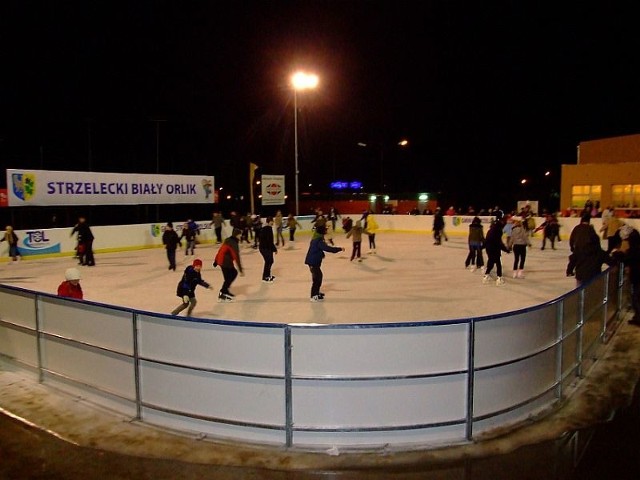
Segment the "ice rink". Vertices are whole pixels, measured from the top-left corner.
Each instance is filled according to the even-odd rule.
[[[348,323],[413,322],[484,316],[540,304],[558,297],[575,287],[575,279],[565,275],[568,252],[568,240],[556,244],[556,250],[540,250],[541,238],[533,238],[527,256],[524,279],[512,279],[513,255],[503,253],[502,260],[506,285],[482,284],[482,271],[470,272],[463,267],[467,252],[466,236],[454,236],[439,246],[433,245],[433,238],[427,233],[402,233],[381,231],[377,235],[377,254],[370,254],[365,236],[362,246],[362,262],[350,261],[352,242],[341,232],[335,233],[334,244],[347,248],[345,252],[327,255],[323,263],[325,301],[318,303],[310,303],[311,275],[304,261],[310,238],[309,231],[299,233],[295,242],[279,248],[272,271],[276,279],[272,285],[261,282],[263,260],[259,252],[244,244],[240,251],[246,275],[239,276],[230,289],[237,296],[234,303],[217,303],[217,295],[222,282],[222,272],[211,265],[218,246],[211,244],[198,244],[195,256],[186,256],[183,249],[177,252],[177,272],[169,271],[165,250],[158,248],[112,253],[96,253],[96,267],[80,267],[85,300],[168,314],[181,302],[174,292],[183,270],[197,257],[203,260],[202,278],[213,286],[213,291],[198,287],[196,294],[198,302],[192,317],[258,322],[331,324]],[[37,259],[32,257],[16,262],[0,262],[0,283],[54,294],[66,268],[78,265],[72,257]]]

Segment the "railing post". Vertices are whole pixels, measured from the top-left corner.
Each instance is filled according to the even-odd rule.
[[[578,363],[577,374],[579,378],[583,376],[582,368],[583,354],[584,318],[585,310],[585,293],[586,287],[582,286],[579,294],[578,317],[578,329],[577,336],[576,355],[577,365]]]
[[[288,448],[292,446],[293,442],[293,416],[292,393],[292,354],[291,331],[291,326],[285,326],[284,333],[284,346],[285,376],[284,380],[285,392],[285,419],[286,447]]]
[[[602,328],[600,338],[602,343],[606,342],[607,320],[608,316],[609,296],[609,289],[610,275],[611,269],[608,269],[605,274],[604,294],[603,301],[603,315]]]
[[[39,383],[44,383],[44,371],[42,345],[42,329],[41,306],[40,297],[37,293],[35,296],[35,312],[36,334],[37,357],[38,365],[38,379]]]
[[[564,299],[563,301],[558,302],[556,312],[556,337],[558,346],[556,350],[556,378],[557,386],[555,395],[558,399],[562,398],[563,388],[563,363],[564,341]]]
[[[621,320],[620,319],[622,312],[623,301],[624,287],[624,278],[625,264],[619,264],[618,275],[618,287],[617,296],[618,304],[617,302],[618,307],[617,312],[617,320]]]
[[[475,320],[471,318],[469,322],[468,343],[468,349],[467,374],[467,408],[466,415],[465,436],[468,441],[472,441],[473,437],[474,400],[474,376],[475,364],[474,360],[475,350]]]
[[[138,327],[138,313],[133,312],[132,316],[133,344],[134,379],[136,410],[136,420],[141,420],[142,416],[142,405],[141,392],[140,371]]]

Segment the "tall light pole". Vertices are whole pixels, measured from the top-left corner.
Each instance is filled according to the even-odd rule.
[[[297,111],[297,93],[299,90],[312,89],[318,85],[319,80],[317,75],[303,72],[297,72],[291,77],[291,81],[294,92],[294,145],[295,155],[294,159],[295,177],[295,206],[296,216],[299,216],[299,182],[298,153]]]

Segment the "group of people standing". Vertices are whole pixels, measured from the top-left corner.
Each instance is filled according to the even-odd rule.
[[[640,233],[615,217],[603,219],[602,236],[608,240],[608,250],[602,249],[600,237],[591,224],[591,211],[582,213],[580,223],[572,229],[569,240],[570,252],[566,272],[567,276],[575,276],[577,285],[582,285],[594,278],[601,272],[603,264],[612,265],[620,263],[627,269],[631,288],[631,300],[634,316],[628,323],[640,326]],[[486,250],[488,259],[483,278],[485,284],[494,281],[490,274],[495,266],[496,272],[495,284],[499,286],[504,285],[501,257],[501,252],[514,253],[513,270],[513,278],[524,279],[524,269],[527,251],[531,246],[531,228],[525,228],[523,217],[512,217],[506,245],[503,239],[506,221],[502,212],[496,212],[485,238],[481,219],[476,216],[469,225],[468,244],[468,252],[465,262],[465,267],[472,271],[484,268],[482,249]],[[541,250],[545,249],[546,240],[550,240],[552,249],[555,249],[554,240],[559,238],[559,228],[556,216],[548,215],[542,225],[532,231],[543,230],[544,234]]]

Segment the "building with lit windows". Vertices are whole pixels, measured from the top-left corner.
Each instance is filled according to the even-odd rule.
[[[588,199],[602,209],[608,206],[614,207],[617,216],[626,217],[640,217],[640,134],[580,142],[578,146],[577,165],[562,165],[561,190],[561,208],[563,212],[571,211],[574,215],[581,211]]]

